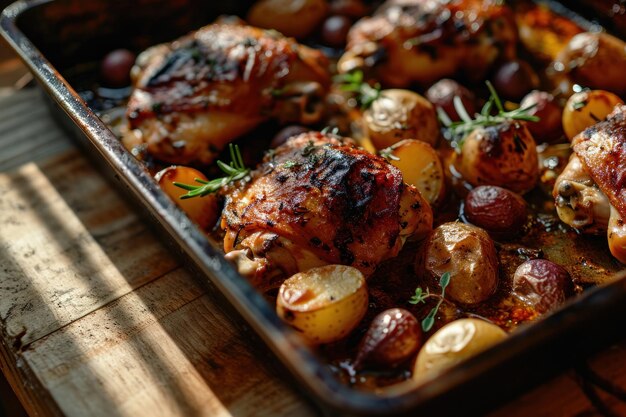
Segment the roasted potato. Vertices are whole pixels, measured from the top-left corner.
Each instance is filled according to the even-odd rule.
[[[190,219],[196,223],[203,229],[208,229],[215,225],[220,215],[218,196],[211,194],[206,196],[189,199],[179,199],[182,195],[187,193],[187,191],[173,184],[176,182],[193,185],[197,185],[196,178],[207,181],[206,176],[201,172],[195,169],[184,166],[171,166],[162,170],[155,175],[156,180],[164,192],[187,214]]]
[[[453,321],[440,329],[428,339],[418,354],[413,373],[413,378],[418,379],[428,374],[437,373],[455,365],[485,350],[506,338],[508,334],[499,327],[487,321],[471,318],[466,318]]]
[[[583,91],[575,94],[570,97],[567,102],[563,112],[562,119],[563,128],[567,137],[571,141],[577,134],[603,120],[612,112],[616,105],[625,103],[619,97],[610,92],[602,90],[593,90],[589,91]]]
[[[470,191],[466,197],[464,204],[464,214],[468,221],[475,225],[484,229],[492,236],[497,239],[506,239],[519,235],[523,227],[527,220],[527,205],[524,199],[518,195],[506,189],[495,186],[479,186]]]
[[[251,25],[263,28],[276,30],[287,36],[298,38],[303,38],[311,34],[313,30],[319,26],[327,14],[328,10],[328,5],[326,0],[258,0],[251,8],[248,13],[247,20]]]
[[[525,193],[534,187],[539,177],[538,155],[535,141],[526,126],[524,122],[509,121],[493,126],[477,128],[464,139],[460,154],[456,156],[455,167],[467,182],[474,186],[485,185],[494,185],[509,189],[517,193]]]
[[[278,315],[286,322],[297,330],[309,341],[313,344],[329,343],[343,338],[349,334],[363,318],[368,308],[368,292],[364,275],[357,269],[352,267],[340,265],[331,265],[315,268],[293,275],[280,286],[276,307]]]
[[[484,230],[472,225],[456,222],[445,223],[434,229],[425,242],[416,261],[415,269],[418,276],[430,289],[439,288],[439,279],[444,273],[449,272],[451,277],[446,292],[446,298],[467,305],[472,305],[485,301],[495,293],[498,282],[498,262],[494,242]]]
[[[461,119],[456,110],[454,103],[454,97],[459,97],[464,107],[469,115],[474,115],[478,110],[476,97],[471,91],[456,81],[451,79],[442,79],[430,87],[426,92],[426,97],[431,103],[440,108],[449,116],[452,121],[460,121]]]
[[[526,112],[530,115],[538,117],[539,121],[527,123],[527,127],[538,144],[545,142],[551,143],[555,142],[563,137],[562,119],[563,110],[553,95],[544,91],[534,90],[523,98],[520,104],[520,108],[527,108],[535,106]]]
[[[553,65],[558,74],[563,75],[573,82],[589,88],[607,90],[621,95],[626,93],[626,53],[626,43],[621,40],[606,33],[592,33],[586,32],[574,36],[561,52],[557,56]]]
[[[533,259],[525,262],[520,265],[515,272],[513,282],[513,291],[521,300],[530,305],[539,313],[545,313],[556,308],[562,304],[568,296],[572,295],[573,289],[572,280],[567,270],[555,263],[545,259]]]
[[[377,149],[383,149],[389,147],[403,139],[416,139],[435,146],[440,135],[438,120],[434,106],[422,96],[409,90],[399,89],[388,89],[382,91],[380,95],[364,113],[363,118],[366,133],[373,144]]]
[[[533,89],[538,87],[540,82],[539,77],[528,62],[516,59],[502,64],[495,72],[493,78],[493,85],[501,96],[506,99],[515,101],[519,100],[526,94]]]
[[[445,195],[445,180],[443,168],[441,161],[437,153],[429,144],[419,141],[411,139],[407,139],[399,142],[381,153],[390,155],[390,162],[401,171],[405,182],[414,186],[418,189],[421,195],[428,201],[431,206],[436,206],[442,201]]]

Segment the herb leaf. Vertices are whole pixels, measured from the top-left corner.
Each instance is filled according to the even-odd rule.
[[[173,182],[174,185],[189,192],[179,197],[185,199],[204,196],[216,192],[223,187],[233,182],[244,178],[249,174],[250,169],[245,167],[241,153],[239,149],[238,145],[229,144],[229,148],[231,159],[230,165],[218,160],[217,163],[218,167],[226,174],[226,176],[207,181],[197,178],[193,180],[201,185],[186,184],[177,182]]]
[[[475,114],[473,120],[464,107],[461,98],[456,95],[453,100],[454,107],[461,120],[453,122],[443,109],[437,108],[440,121],[448,128],[451,135],[452,146],[459,152],[460,152],[464,138],[478,127],[485,127],[498,125],[505,122],[514,120],[538,122],[540,118],[529,113],[529,111],[534,108],[536,104],[523,108],[519,108],[511,111],[505,111],[502,102],[497,94],[496,90],[490,82],[486,81],[487,86],[490,92],[490,97],[483,107],[480,113]],[[491,115],[494,105],[497,112],[495,115]]]
[[[444,300],[445,296],[445,291],[450,282],[450,277],[451,277],[449,272],[445,272],[441,277],[439,282],[442,289],[441,295],[437,303],[434,308],[432,308],[425,318],[422,320],[421,325],[424,332],[427,332],[431,330],[434,324],[436,315],[440,307]],[[428,291],[424,294],[422,288],[418,287],[415,292],[415,295],[408,302],[412,304],[417,304],[420,302],[422,302],[431,295]]]
[[[340,89],[344,91],[354,93],[357,101],[360,105],[362,110],[369,108],[375,100],[379,98],[381,93],[381,87],[379,83],[374,84],[373,86],[364,80],[363,71],[358,70],[345,74],[340,74],[333,79],[340,84]]]

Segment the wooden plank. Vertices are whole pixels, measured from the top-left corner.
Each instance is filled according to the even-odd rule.
[[[7,335],[17,339],[16,343],[26,345],[66,325],[175,268],[177,263],[158,242],[116,193],[101,179],[78,153],[72,152],[40,165],[30,164],[13,173],[0,175],[0,222],[2,229],[0,236],[0,317]]]
[[[293,390],[280,381],[267,362],[265,349],[260,349],[256,338],[249,339],[221,310],[185,270],[179,269],[130,293],[101,309],[32,344],[24,353],[25,361],[35,372],[53,398],[59,400],[59,405],[65,416],[180,416],[265,415],[272,416],[313,415],[313,410],[302,403]]]

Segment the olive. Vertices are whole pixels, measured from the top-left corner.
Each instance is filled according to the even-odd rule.
[[[130,72],[135,62],[136,56],[134,53],[126,49],[117,49],[108,53],[101,61],[101,74],[103,82],[110,87],[122,87],[130,85]]]
[[[518,235],[527,219],[527,209],[525,200],[517,194],[500,187],[487,185],[477,187],[470,191],[466,197],[464,207],[464,212],[465,216],[469,222],[484,229],[488,232],[495,238],[509,238]]]
[[[394,366],[408,359],[417,352],[422,343],[423,337],[420,325],[414,315],[405,309],[393,308],[384,311],[376,316],[369,327],[360,346],[356,361],[357,367],[365,363],[375,365]]]
[[[436,106],[440,108],[449,116],[452,121],[457,121],[461,120],[454,106],[454,97],[459,97],[468,114],[472,117],[477,111],[476,98],[472,92],[457,82],[451,79],[442,79],[430,87],[426,93],[426,98]]]
[[[321,31],[322,42],[327,45],[333,47],[340,48],[345,46],[347,35],[353,22],[347,16],[335,15],[327,18],[323,23]]]
[[[534,122],[528,122],[527,127],[530,132],[537,143],[548,142],[548,143],[557,141],[563,136],[562,117],[563,109],[556,101],[554,96],[544,91],[534,90],[522,99],[520,106],[522,108],[526,108],[533,106],[527,113],[537,117],[541,120]]]
[[[504,99],[518,101],[526,94],[533,89],[538,87],[539,83],[539,78],[532,68],[527,62],[519,60],[506,62],[497,69],[493,78],[493,84],[498,92]]]
[[[514,275],[513,286],[513,292],[526,303],[534,307],[537,312],[541,313],[545,313],[556,308],[564,302],[566,298],[572,294],[573,290],[572,286],[572,281],[568,272],[561,266],[548,260],[542,259],[533,259],[525,262],[518,267]]]
[[[270,148],[274,149],[283,144],[290,138],[309,131],[311,130],[299,125],[291,125],[283,128],[274,136],[270,143]]]

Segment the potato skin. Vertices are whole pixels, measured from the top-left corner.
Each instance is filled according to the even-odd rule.
[[[572,81],[589,88],[608,90],[617,94],[622,95],[626,93],[626,54],[626,43],[619,39],[606,33],[592,33],[586,32],[574,36],[566,46],[558,55],[555,61],[554,68]]]
[[[418,379],[428,374],[437,373],[473,356],[489,348],[507,337],[506,332],[494,324],[486,321],[473,318],[464,318],[449,323],[437,331],[424,345],[418,354],[413,373],[413,378]]]
[[[528,122],[527,127],[535,140],[539,143],[548,142],[548,143],[555,142],[563,137],[562,118],[563,109],[557,102],[554,96],[546,91],[534,90],[523,98],[520,104],[520,108],[527,108],[534,104],[534,107],[528,111],[529,115],[537,116],[540,120],[536,122]]]
[[[573,291],[571,278],[568,272],[561,266],[555,263],[545,259],[533,259],[525,262],[518,267],[514,275],[513,290],[515,294],[528,304],[532,306],[540,313],[545,313],[560,306]]]
[[[328,6],[326,0],[258,0],[251,8],[248,13],[247,20],[251,25],[263,28],[276,30],[287,36],[298,38],[302,38],[307,36],[320,24],[327,14],[328,10]]]
[[[498,283],[498,261],[494,242],[484,230],[472,225],[455,222],[445,223],[434,229],[424,244],[416,261],[416,274],[430,289],[439,288],[439,279],[445,272],[449,272],[451,276],[449,285],[446,290],[446,298],[468,306],[485,301],[495,293]]]
[[[364,113],[363,120],[365,129],[373,145],[378,149],[384,149],[404,139],[416,139],[435,146],[440,136],[440,128],[434,106],[422,96],[409,90],[399,89],[388,89],[382,91],[380,95]]]
[[[460,155],[456,155],[455,167],[467,182],[474,186],[485,185],[494,185],[509,189],[517,193],[522,194],[534,188],[539,178],[538,155],[534,139],[523,122],[511,121],[484,128],[477,128],[464,139]]]

